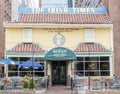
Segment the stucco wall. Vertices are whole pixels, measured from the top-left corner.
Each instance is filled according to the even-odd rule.
[[[35,43],[39,43],[43,48],[48,50],[53,48],[56,47],[56,46],[53,41],[54,36],[58,34],[57,30],[60,30],[58,29],[52,29],[54,30],[48,29],[34,28],[33,31],[33,42]],[[66,29],[62,31],[61,29],[60,35],[61,33],[65,38],[65,44],[64,42],[63,47],[68,47],[66,48],[72,49],[76,47],[78,43],[83,42],[85,42],[85,35],[84,28],[81,28],[77,29],[70,29],[72,30]],[[22,40],[23,33],[23,29],[21,28],[13,28],[15,29],[10,28],[8,30],[7,28],[6,35],[6,49],[9,49],[14,47],[17,43],[21,43],[23,39]],[[94,33],[95,37],[95,42],[102,44],[103,46],[109,49],[111,48],[111,44],[110,40],[111,38],[110,33],[110,29],[108,28],[96,28]]]

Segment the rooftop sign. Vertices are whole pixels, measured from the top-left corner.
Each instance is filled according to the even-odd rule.
[[[37,14],[35,13],[39,14],[37,13],[74,13],[72,14],[77,13],[107,13],[107,10],[105,6],[103,5],[105,4],[102,4],[98,7],[81,7],[77,8],[71,7],[72,8],[64,7],[52,7],[54,8],[50,7],[51,8],[48,7],[44,8],[46,7],[42,8],[29,8],[23,3],[21,3],[18,9],[18,13],[20,14],[27,13]]]
[[[95,8],[35,8],[31,11],[34,13],[94,13],[95,12]]]

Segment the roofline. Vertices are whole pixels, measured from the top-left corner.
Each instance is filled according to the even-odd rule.
[[[44,24],[36,23],[4,23],[4,27],[7,28],[52,28],[50,27],[55,28],[87,28],[85,27],[90,28],[99,28],[97,27],[102,28],[110,28],[114,25],[112,24],[54,24],[48,23]]]

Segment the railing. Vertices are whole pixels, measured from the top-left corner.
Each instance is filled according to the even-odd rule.
[[[108,90],[120,90],[120,76],[113,77],[107,76],[97,76],[99,77],[95,76],[90,76],[90,89],[89,90],[97,90],[101,91]],[[84,90],[87,89],[88,90],[89,84],[88,77],[84,77],[78,76],[77,80],[75,77],[75,80],[73,75],[71,78],[71,90],[75,91],[75,90],[79,91],[76,89],[77,82],[76,81],[78,80],[82,82],[79,84],[82,84],[78,86],[80,86],[81,89],[78,90]],[[85,87],[83,89],[81,87]],[[96,79],[93,79],[94,78]]]
[[[48,76],[44,76],[46,77],[40,77],[34,78],[35,84],[35,88],[30,89],[28,88],[25,89],[23,86],[22,82],[20,82],[20,79],[22,79],[22,77],[9,77],[10,80],[12,80],[7,82],[6,80],[6,82],[1,79],[0,84],[0,94],[2,94],[2,92],[17,92],[32,91],[29,93],[24,93],[27,94],[35,94],[34,91],[35,93],[34,89],[35,90],[43,92],[47,92],[48,86],[49,85],[48,82],[49,78],[48,80]],[[10,94],[12,93],[8,93]],[[18,93],[14,93],[16,94]],[[31,93],[32,92],[34,93]]]

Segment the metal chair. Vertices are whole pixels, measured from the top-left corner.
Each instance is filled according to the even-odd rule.
[[[11,82],[7,83],[4,83],[4,90],[13,90],[14,88],[13,83]]]
[[[78,91],[83,89],[84,85],[83,84],[83,80],[78,77],[80,76],[76,76],[72,77],[72,92],[70,93],[74,94],[72,93],[75,92],[75,94],[78,94]]]
[[[38,78],[37,82],[36,83],[36,89],[39,90],[41,89],[42,78]]]
[[[22,83],[20,83],[20,77],[13,77],[11,78],[13,85],[13,86],[15,90],[19,90],[23,89]]]
[[[114,89],[120,89],[120,77],[119,76],[115,76],[113,80],[111,88]]]

